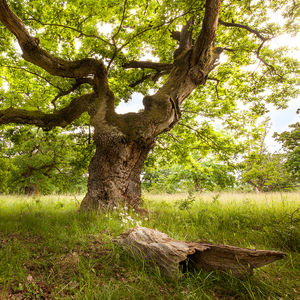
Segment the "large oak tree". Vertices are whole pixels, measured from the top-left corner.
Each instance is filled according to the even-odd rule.
[[[270,46],[270,40],[283,32],[296,33],[298,29],[299,5],[294,1],[253,1],[235,0],[231,1],[213,0],[142,0],[138,1],[132,0],[53,0],[48,5],[39,0],[19,1],[0,0],[1,77],[2,81],[1,96],[0,124],[31,124],[49,130],[56,127],[76,126],[79,119],[94,126],[94,140],[96,152],[90,163],[89,170],[88,192],[80,205],[83,210],[107,208],[126,204],[137,207],[140,202],[140,173],[147,155],[155,144],[157,136],[172,129],[179,122],[184,101],[189,97],[199,102],[198,110],[205,116],[210,116],[214,107],[214,116],[222,116],[231,127],[238,126],[239,120],[234,123],[232,118],[237,108],[237,99],[250,104],[248,113],[259,115],[265,111],[263,100],[283,107],[288,99],[297,95],[299,63],[286,56],[288,49],[283,47],[275,49]],[[134,91],[143,93],[144,110],[137,113],[117,114],[114,107],[122,100],[128,100]],[[279,26],[269,20],[270,13],[281,9],[284,13],[285,23]],[[227,61],[218,67],[219,58],[222,53],[226,53]],[[245,67],[256,64],[255,68]]]

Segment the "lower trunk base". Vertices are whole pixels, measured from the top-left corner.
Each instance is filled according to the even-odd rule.
[[[96,152],[90,163],[89,170],[88,191],[81,204],[81,210],[87,211],[92,210],[105,210],[127,206],[137,208],[141,201],[141,185],[140,176],[143,165],[148,153],[154,144],[152,140],[152,144],[132,141],[128,142],[118,135],[106,134],[94,135],[96,147]]]
[[[80,209],[85,211],[96,210],[104,210],[122,207],[126,207],[125,206],[134,208],[138,207],[141,201],[141,197],[140,184],[131,183],[132,186],[135,186],[134,189],[131,189],[131,193],[127,192],[123,193],[114,182],[113,180],[106,182],[99,182],[98,188],[87,193],[82,201]],[[128,187],[131,184],[127,184]]]

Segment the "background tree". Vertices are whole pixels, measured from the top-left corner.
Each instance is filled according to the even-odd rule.
[[[172,174],[168,176],[167,181],[172,183],[177,182],[183,182],[190,191],[202,192],[205,190],[211,191],[224,189],[228,187],[233,187],[235,181],[234,172],[233,174],[234,169],[225,164],[219,163],[211,159],[207,159],[209,160],[203,161],[193,162],[189,165],[184,166],[176,165]]]
[[[275,190],[291,189],[294,185],[294,181],[292,177],[288,171],[285,166],[286,158],[285,154],[277,153],[270,153],[266,150],[260,153],[258,152],[253,152],[249,154],[243,162],[239,164],[241,171],[241,181],[249,184],[258,192],[262,192],[264,188],[268,191]]]
[[[82,175],[87,174],[88,162],[93,153],[93,145],[89,141],[89,137],[84,130],[67,134],[62,132],[58,128],[48,132],[44,132],[35,127],[28,126],[10,126],[2,131],[2,135],[7,145],[6,150],[2,149],[3,155],[10,164],[10,168],[6,168],[9,180],[9,184],[5,190],[16,193],[25,193],[28,195],[38,195],[39,191],[43,193],[49,193],[78,192],[78,188],[82,189],[82,185],[86,185],[86,178]]]
[[[255,145],[261,141],[261,136],[265,129],[265,123],[256,124],[257,115],[248,116],[246,112],[242,110],[236,113],[237,120],[241,118],[240,126],[227,126],[226,130],[215,126],[214,121],[216,117],[213,113],[211,119],[205,118],[201,118],[201,114],[196,106],[196,101],[190,99],[182,106],[186,108],[186,103],[190,106],[193,102],[193,108],[190,107],[188,111],[184,110],[180,123],[168,132],[160,135],[157,139],[157,143],[153,150],[151,150],[144,165],[143,172],[142,188],[152,192],[166,192],[170,193],[188,191],[195,191],[221,189],[228,187],[233,187],[235,180],[234,174],[236,167],[236,162]],[[245,116],[247,116],[248,126],[245,126]],[[229,118],[224,117],[226,124]],[[192,115],[184,114],[186,112]]]
[[[293,2],[277,1],[232,1],[223,3],[219,0],[193,1],[116,1],[108,3],[101,0],[84,0],[79,2],[55,0],[48,4],[37,0],[8,2],[0,0],[1,42],[1,77],[2,83],[1,96],[0,124],[31,124],[49,130],[55,127],[65,127],[73,122],[78,125],[88,122],[94,127],[94,140],[96,152],[89,166],[88,192],[81,205],[82,209],[106,208],[126,204],[136,206],[140,203],[140,173],[148,153],[155,144],[157,136],[172,129],[181,119],[181,108],[187,96],[199,102],[198,108],[205,117],[219,117],[233,130],[242,120],[236,120],[238,108],[237,99],[249,105],[247,114],[261,115],[266,111],[263,101],[275,103],[278,107],[284,107],[288,99],[297,96],[299,65],[297,61],[287,57],[288,51],[286,47],[271,48],[269,42],[272,38],[284,33],[295,34],[298,30],[299,6]],[[115,112],[115,106],[121,100],[129,100],[133,92],[143,92],[144,111],[120,115]],[[279,26],[269,19],[270,12],[282,10],[285,24]],[[226,55],[225,63],[216,68],[222,52]],[[259,63],[254,72],[246,66]],[[15,37],[23,55],[18,54]],[[151,54],[152,62],[145,60],[147,54]]]
[[[221,190],[229,187],[233,187],[235,182],[234,168],[222,162],[218,162],[213,159],[198,160],[191,156],[188,163],[187,161],[183,164],[175,164],[169,168],[159,168],[155,169],[151,168],[145,168],[145,174],[143,174],[142,184],[142,188],[151,192],[166,192],[170,193],[183,192],[202,192],[206,190],[212,191],[216,189]]]
[[[1,164],[0,173],[0,194],[5,194],[10,192],[10,191],[12,172],[14,168],[13,164],[10,162],[9,158],[5,157],[1,152],[0,154],[0,166]]]
[[[276,133],[274,135],[275,139],[282,144],[282,147],[287,156],[286,166],[291,173],[294,177],[294,178],[298,183],[299,185],[300,177],[300,123],[298,122],[290,125],[291,131],[285,131],[280,134]]]

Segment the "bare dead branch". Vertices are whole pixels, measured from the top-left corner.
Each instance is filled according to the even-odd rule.
[[[183,277],[183,273],[193,269],[204,269],[211,272],[216,270],[228,272],[232,275],[240,279],[247,278],[253,274],[253,269],[258,268],[285,257],[286,253],[274,251],[250,249],[229,246],[186,241],[175,240],[164,233],[154,229],[137,226],[123,233],[115,239],[112,239],[113,243],[118,244],[131,256],[136,259],[144,261],[149,260],[151,268],[158,267],[162,273],[171,278],[179,279]]]

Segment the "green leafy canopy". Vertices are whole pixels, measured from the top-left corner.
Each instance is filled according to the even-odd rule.
[[[274,48],[271,43],[272,39],[284,34],[296,35],[299,29],[300,5],[293,1],[271,1],[223,0],[214,45],[215,49],[222,50],[221,64],[212,70],[206,80],[206,84],[198,86],[181,106],[181,122],[169,132],[158,137],[158,146],[149,158],[148,165],[163,153],[168,153],[174,159],[190,160],[192,150],[199,151],[198,157],[216,155],[219,160],[228,161],[250,146],[251,139],[259,138],[262,130],[256,126],[257,119],[267,111],[265,103],[272,103],[278,108],[285,108],[289,100],[299,95],[300,73],[300,62],[289,56],[291,48],[287,45]],[[180,0],[139,0],[115,0],[111,1],[97,0],[55,0],[48,2],[38,0],[18,1],[10,0],[8,4],[12,10],[24,23],[31,36],[38,37],[40,46],[52,55],[71,62],[77,60],[92,58],[102,60],[107,68],[110,87],[114,93],[116,106],[122,101],[128,102],[136,91],[145,95],[154,94],[167,80],[168,72],[163,73],[151,68],[125,68],[130,61],[146,61],[150,60],[164,64],[172,64],[174,60],[174,53],[180,43],[175,37],[176,33],[193,15],[194,23],[190,29],[193,33],[192,39],[196,40],[201,31],[206,1]],[[22,109],[30,112],[38,110],[44,113],[53,113],[69,105],[72,100],[93,91],[93,87],[89,83],[90,77],[83,78],[81,82],[73,78],[53,76],[41,68],[23,59],[15,38],[4,25],[0,22],[0,100],[1,110],[12,108]],[[85,112],[65,130],[90,124],[89,116]],[[280,25],[272,17],[275,13],[283,19]],[[213,124],[218,119],[218,128]],[[161,160],[166,161],[166,156]]]

